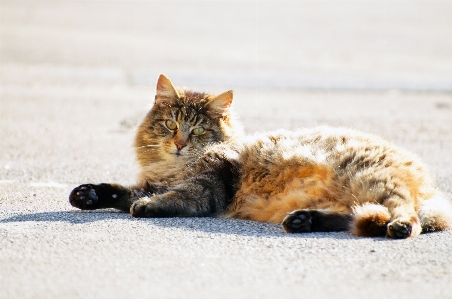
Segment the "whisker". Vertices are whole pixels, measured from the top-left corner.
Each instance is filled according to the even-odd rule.
[[[155,145],[146,145],[138,147],[134,147],[137,149],[144,148],[159,147],[162,146],[157,144]]]

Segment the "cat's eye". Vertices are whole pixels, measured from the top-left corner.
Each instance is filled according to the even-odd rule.
[[[201,127],[198,127],[194,129],[193,128],[192,133],[195,135],[202,135],[205,131],[205,129]]]
[[[171,130],[175,130],[177,127],[177,126],[176,122],[175,122],[171,120],[167,120],[165,123],[166,127]]]

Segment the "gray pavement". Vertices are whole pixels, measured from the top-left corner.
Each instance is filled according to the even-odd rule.
[[[411,240],[389,240],[382,238],[355,238],[346,233],[284,234],[278,225],[218,218],[133,219],[127,214],[109,210],[81,212],[68,205],[67,197],[72,187],[85,182],[111,182],[132,183],[137,172],[132,149],[134,127],[152,103],[155,81],[160,73],[168,75],[176,85],[184,85],[212,92],[235,90],[235,109],[249,132],[323,124],[350,126],[378,134],[416,153],[429,164],[440,188],[452,199],[452,5],[449,1],[380,2],[243,2],[123,2],[1,1],[0,9],[0,298],[282,298],[286,297],[337,298],[452,298],[452,231],[422,235]]]

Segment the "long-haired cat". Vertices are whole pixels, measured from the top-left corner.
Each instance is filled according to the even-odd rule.
[[[175,88],[167,77],[161,75],[158,80],[154,105],[137,130],[135,146],[141,170],[136,186],[127,187],[116,184],[84,184],[74,189],[69,196],[70,203],[75,207],[85,210],[112,208],[130,212],[135,217],[207,216],[216,215],[276,223],[282,223],[283,229],[289,233],[350,230],[355,236],[386,236],[392,238],[406,238],[416,236],[423,232],[443,230],[452,227],[452,207],[449,201],[436,189],[424,164],[415,156],[376,136],[344,128],[320,127],[243,136],[230,110],[233,94],[231,90],[217,96]]]

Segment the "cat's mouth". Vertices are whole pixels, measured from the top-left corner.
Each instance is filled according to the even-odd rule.
[[[191,153],[184,152],[176,151],[178,152],[174,152],[172,155],[176,157],[176,158],[181,157],[181,158],[184,157],[191,157],[194,155]]]

